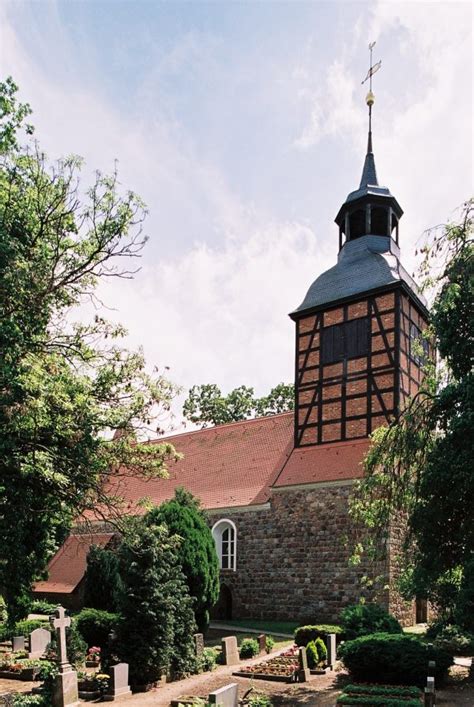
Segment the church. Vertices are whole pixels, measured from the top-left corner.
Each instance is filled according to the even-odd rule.
[[[336,621],[342,608],[360,600],[362,578],[368,568],[349,564],[352,523],[348,513],[348,500],[355,481],[363,476],[362,461],[370,445],[369,434],[398,415],[405,401],[418,390],[422,376],[419,340],[428,318],[425,301],[400,261],[399,223],[404,211],[387,187],[379,185],[372,146],[371,113],[373,94],[368,92],[369,126],[367,151],[358,188],[349,194],[335,217],[339,250],[336,264],[318,277],[310,286],[301,304],[289,315],[295,324],[295,412],[237,422],[167,437],[184,457],[170,468],[169,479],[152,481],[124,479],[120,491],[132,514],[139,500],[148,496],[156,505],[172,497],[177,486],[183,486],[199,498],[209,517],[221,568],[221,595],[215,610],[215,618],[291,619],[310,622]],[[49,578],[35,584],[34,594],[76,609],[81,603],[87,553],[92,544],[106,546],[113,541],[113,531],[102,523],[93,534],[74,531],[49,563]],[[406,604],[392,588],[385,591],[381,602],[406,625],[427,619],[423,601]],[[400,529],[395,522],[391,526],[383,572],[388,584],[397,574],[396,551],[400,541]]]

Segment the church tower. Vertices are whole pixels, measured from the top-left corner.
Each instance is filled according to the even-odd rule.
[[[403,211],[388,188],[379,185],[372,144],[371,115],[374,96],[370,90],[366,100],[369,107],[368,146],[359,187],[350,193],[338,212],[335,221],[339,230],[339,250],[337,264],[319,276],[310,287],[302,303],[290,316],[296,323],[295,408],[295,447],[302,447],[367,437],[376,428],[387,423],[399,414],[405,400],[416,393],[421,382],[423,357],[428,354],[427,347],[420,335],[426,325],[428,315],[425,302],[415,283],[400,262],[399,224]]]

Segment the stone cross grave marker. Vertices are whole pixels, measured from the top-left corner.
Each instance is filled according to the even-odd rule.
[[[51,632],[42,628],[38,628],[31,632],[29,639],[29,649],[28,658],[31,659],[41,658],[43,656],[48,645],[51,641]]]
[[[120,663],[109,668],[111,681],[108,693],[104,695],[104,701],[113,701],[117,699],[123,699],[132,695],[128,680],[129,670],[129,665],[126,663]]]
[[[258,635],[259,652],[262,654],[262,653],[266,653],[266,636],[267,635],[263,634]]]
[[[310,677],[310,671],[308,667],[307,660],[306,648],[303,646],[299,647],[298,656],[299,667],[298,672],[298,682],[305,682],[309,681]]]
[[[65,609],[59,605],[54,615],[50,617],[50,623],[55,630],[58,648],[57,662],[59,667],[59,673],[55,679],[53,688],[52,703],[52,707],[78,707],[79,703],[77,674],[68,662],[66,642],[66,629],[71,625],[71,619],[65,616]]]
[[[337,648],[336,639],[336,634],[326,634],[327,661],[329,667],[332,671],[334,665],[336,661]]]
[[[237,640],[236,636],[230,636],[228,637],[222,638],[221,642],[223,658],[224,665],[234,665],[240,662]]]
[[[232,683],[221,688],[209,694],[208,701],[211,705],[219,705],[222,707],[238,707],[238,686],[236,683]]]
[[[194,633],[195,653],[198,660],[202,657],[204,650],[204,637],[202,633],[196,633],[195,635]]]
[[[15,636],[12,640],[12,652],[24,652],[25,648],[25,637],[23,636]]]

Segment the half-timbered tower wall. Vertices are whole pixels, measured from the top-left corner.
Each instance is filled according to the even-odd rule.
[[[413,344],[427,324],[410,299],[397,288],[391,292],[385,292],[312,313],[297,320],[296,333],[296,385],[295,446],[301,446],[366,437],[376,428],[389,422],[406,399],[418,390],[421,378],[419,347]]]

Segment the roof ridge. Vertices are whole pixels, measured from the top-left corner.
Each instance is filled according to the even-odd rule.
[[[251,424],[264,421],[268,421],[294,414],[293,410],[287,412],[271,414],[272,415],[265,415],[253,418],[249,418],[245,420],[234,421],[230,422],[194,430],[185,431],[162,436],[158,439],[146,440],[145,443],[158,444],[165,441],[167,442],[172,438],[178,438],[183,437],[186,435],[194,435],[200,433],[216,431],[229,428],[234,426],[238,426],[247,424]]]

